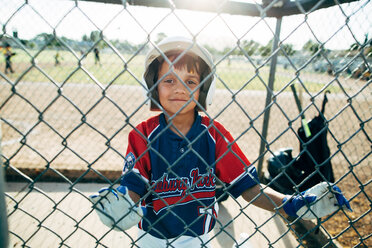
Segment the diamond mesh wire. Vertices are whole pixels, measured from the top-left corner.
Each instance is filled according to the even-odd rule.
[[[250,233],[241,240],[268,247],[284,247],[290,236],[295,238],[295,246],[304,247],[334,245],[338,242],[347,247],[367,247],[371,246],[371,124],[371,68],[372,54],[371,1],[243,1],[235,2],[225,0],[204,2],[158,1],[28,1],[3,1],[0,14],[2,55],[0,78],[0,120],[2,131],[1,150],[8,188],[5,192],[9,229],[10,244],[15,247],[69,247],[86,246],[111,247],[123,242],[134,247],[140,238],[131,230],[118,233],[104,228],[98,224],[87,196],[99,188],[97,184],[114,185],[119,182],[125,159],[128,133],[142,121],[153,115],[146,104],[149,99],[142,82],[144,55],[164,37],[174,35],[186,36],[208,49],[214,57],[216,84],[214,103],[201,113],[222,123],[254,166],[258,168],[262,180],[270,186],[275,186],[269,177],[267,160],[281,148],[291,147],[293,156],[297,158],[308,150],[300,150],[301,139],[298,134],[302,116],[309,120],[320,114],[325,119],[328,145],[336,184],[342,188],[354,211],[350,214],[343,210],[320,220],[302,234],[296,227],[301,221],[284,218],[277,213],[257,217],[251,215],[253,204],[230,198],[226,206],[221,203],[220,216],[224,213],[227,218],[218,220],[210,240],[211,245],[224,247],[240,242],[239,232]],[[284,228],[276,236],[269,232],[279,216],[285,222]],[[296,182],[284,169],[279,176],[283,176],[298,190],[304,182]],[[295,85],[302,107],[300,112],[291,91],[291,85]],[[323,96],[328,91],[328,102],[322,114]],[[311,235],[321,230],[324,240],[318,235],[312,242]],[[168,165],[170,173],[178,177],[172,166],[177,162]],[[322,166],[318,164],[312,174],[319,174]],[[239,226],[248,225],[248,230],[235,229]],[[191,147],[189,152],[199,155]],[[7,62],[6,55],[13,54]],[[187,140],[190,148],[193,141]]]

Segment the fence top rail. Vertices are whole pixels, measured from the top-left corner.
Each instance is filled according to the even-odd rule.
[[[81,1],[106,3],[115,4],[127,4],[135,6],[142,6],[164,8],[172,8],[199,11],[221,13],[225,13],[233,15],[240,15],[258,17],[274,17],[279,18],[285,16],[308,13],[317,10],[334,6],[338,4],[348,3],[358,1],[356,0],[341,0],[337,1],[331,0],[325,0],[321,1],[317,0],[304,0],[292,1],[288,0],[274,1],[269,2],[275,2],[274,4],[262,5],[246,2],[242,2],[227,0],[186,0],[188,1],[180,0],[154,0],[150,1],[146,0],[83,0]]]

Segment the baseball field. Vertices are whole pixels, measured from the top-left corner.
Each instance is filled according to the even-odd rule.
[[[47,190],[35,190],[33,182],[50,181],[66,182],[69,186],[58,199],[47,200],[50,204],[43,216],[35,218],[32,222],[42,222],[41,226],[47,226],[48,216],[61,212],[62,218],[70,218],[72,228],[76,228],[90,211],[83,212],[71,218],[67,210],[57,211],[66,204],[75,204],[69,201],[69,195],[78,194],[81,201],[85,201],[86,193],[80,193],[79,186],[83,182],[113,183],[120,177],[127,145],[127,134],[140,122],[155,114],[149,111],[145,101],[143,88],[140,84],[143,56],[119,55],[108,51],[102,53],[101,65],[94,63],[93,54],[84,54],[59,51],[61,59],[59,65],[55,65],[54,56],[56,51],[46,50],[38,53],[27,54],[19,50],[13,61],[15,74],[0,74],[0,111],[2,134],[1,148],[8,178],[27,182],[29,189],[20,187],[9,193],[7,199],[10,225],[13,241],[37,237],[38,234],[20,233],[18,213],[19,209],[32,219],[37,207],[26,199],[32,193],[40,194],[49,199]],[[357,246],[361,241],[371,247],[371,200],[372,195],[371,178],[372,174],[371,157],[371,105],[372,99],[370,81],[349,78],[342,75],[329,75],[278,66],[272,100],[265,109],[266,90],[269,72],[268,64],[255,66],[243,59],[236,59],[229,63],[225,60],[216,61],[217,77],[217,88],[213,103],[205,114],[215,119],[228,129],[251,162],[257,166],[261,157],[266,161],[273,152],[283,147],[293,147],[295,156],[300,151],[296,131],[301,126],[299,113],[288,85],[295,84],[301,95],[302,104],[307,120],[315,117],[321,108],[323,93],[326,89],[331,91],[325,114],[329,126],[328,142],[331,152],[333,168],[338,185],[343,189],[346,198],[350,199],[354,213],[339,211],[336,215],[323,220],[322,229],[345,247]],[[259,154],[264,113],[270,111],[268,135],[264,138],[266,150],[264,154]],[[74,230],[64,230],[63,234],[53,229],[53,234],[63,240],[70,235],[74,237]],[[238,211],[233,213],[232,220],[242,213]],[[3,73],[4,63],[0,64]],[[91,237],[91,232],[85,232]],[[240,230],[235,234],[244,232]]]

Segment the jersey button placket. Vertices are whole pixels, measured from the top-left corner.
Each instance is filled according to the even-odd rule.
[[[186,144],[185,140],[184,140],[180,142],[179,147],[180,147],[179,152],[182,154],[186,151],[185,146],[186,148]]]

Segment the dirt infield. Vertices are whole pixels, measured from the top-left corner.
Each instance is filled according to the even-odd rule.
[[[103,181],[107,179],[113,181],[120,176],[124,159],[128,132],[141,121],[154,114],[148,111],[148,106],[144,105],[142,90],[136,86],[121,86],[113,85],[104,91],[96,85],[76,84],[68,83],[61,89],[50,83],[19,83],[13,88],[3,81],[0,85],[0,112],[3,132],[2,149],[6,162],[8,176],[20,174],[15,168],[31,178],[41,180],[46,179],[79,181],[95,179]],[[366,244],[372,245],[369,236],[372,232],[370,228],[371,216],[370,212],[371,188],[370,181],[372,174],[370,154],[371,150],[370,135],[372,131],[370,106],[372,100],[370,85],[349,94],[350,98],[342,93],[330,94],[325,116],[329,119],[329,131],[328,140],[332,155],[332,161],[335,174],[340,186],[346,189],[345,194],[347,198],[352,199],[351,203],[355,211],[349,215],[342,213],[324,224],[328,232],[346,246],[357,245],[360,238],[367,237]],[[214,103],[208,110],[208,114],[220,122],[229,130],[251,162],[257,165],[266,93],[261,91],[243,91],[232,98],[232,93],[226,90],[217,90]],[[265,160],[274,151],[281,147],[293,147],[295,156],[298,152],[298,144],[296,132],[300,124],[293,96],[290,92],[283,92],[275,97],[271,109],[267,147],[270,151],[265,154]],[[309,97],[304,97],[303,101],[306,117],[311,119],[321,107],[323,95],[314,97],[312,105]],[[346,223],[346,227],[342,227],[338,222]],[[345,231],[351,220],[352,226]]]
[[[142,90],[138,87],[132,86],[112,86],[106,90],[104,98],[101,89],[97,86],[78,84],[67,84],[60,93],[55,85],[45,83],[19,83],[15,88],[15,95],[7,84],[1,84],[0,104],[4,104],[0,112],[2,117],[5,121],[2,125],[4,135],[2,143],[4,154],[13,155],[12,164],[19,168],[39,167],[43,168],[47,165],[53,168],[86,169],[90,166],[98,170],[121,170],[127,142],[127,134],[136,125],[143,120],[155,114],[147,110],[148,106],[143,104]],[[366,134],[371,133],[372,126],[369,121],[371,96],[366,98],[361,94],[351,101],[341,94],[329,95],[329,102],[326,108],[326,116],[329,120],[329,144],[331,149],[335,154],[334,160],[338,161],[339,146],[350,163],[354,164],[370,153],[370,147],[366,145],[368,140]],[[251,161],[256,161],[258,154],[266,93],[259,91],[242,91],[233,99],[229,91],[217,90],[215,104],[207,110],[209,115],[226,126]],[[277,96],[274,103],[270,109],[271,115],[267,140],[270,151],[274,151],[281,147],[291,146],[295,149],[294,154],[298,151],[298,141],[295,133],[300,124],[297,109],[291,93],[285,92]],[[322,95],[315,98],[314,104],[310,105],[306,111],[306,115],[308,119],[314,116],[317,110],[321,108]],[[304,103],[311,102],[304,99]],[[344,162],[344,157],[339,160]]]

